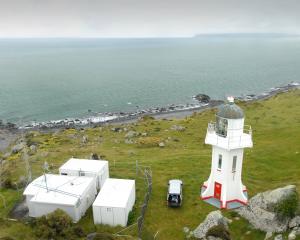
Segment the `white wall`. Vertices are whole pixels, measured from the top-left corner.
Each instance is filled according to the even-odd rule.
[[[79,221],[81,217],[85,214],[86,210],[91,206],[94,201],[96,197],[97,192],[96,187],[96,180],[95,180],[91,182],[91,183],[87,188],[85,192],[82,194],[82,198],[80,200],[80,205],[76,206],[52,203],[34,201],[34,198],[31,198],[28,205],[29,211],[29,216],[34,217],[39,217],[50,213],[56,210],[56,209],[60,209],[66,212],[73,220],[75,222]]]
[[[135,194],[136,196],[135,190],[135,186],[134,184],[128,199],[127,204],[124,208],[117,207],[101,206],[93,205],[93,214],[94,224],[107,224],[111,226],[118,226],[116,225],[126,226],[127,224],[129,212],[131,211],[135,203]]]

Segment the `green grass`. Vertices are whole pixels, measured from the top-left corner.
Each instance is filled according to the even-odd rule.
[[[30,157],[34,177],[41,175],[44,161],[48,162],[55,173],[60,165],[72,156],[86,158],[93,152],[104,156],[110,163],[110,173],[111,177],[136,178],[137,182],[137,212],[142,202],[145,192],[145,184],[140,175],[136,176],[135,164],[137,159],[140,165],[151,167],[153,175],[153,192],[146,215],[145,226],[149,235],[157,234],[157,239],[184,239],[183,227],[187,227],[193,230],[201,223],[209,212],[216,209],[199,199],[200,186],[209,177],[211,158],[211,146],[205,145],[204,141],[207,125],[210,120],[214,120],[214,110],[208,110],[180,120],[149,120],[122,126],[141,133],[146,132],[151,137],[157,137],[166,141],[171,136],[164,148],[154,147],[143,147],[136,144],[124,144],[125,131],[120,133],[111,131],[111,126],[81,130],[65,130],[54,134],[33,132],[30,141],[38,143],[38,152]],[[296,90],[288,93],[280,94],[268,100],[251,103],[240,103],[241,107],[245,110],[246,124],[252,125],[254,148],[245,150],[243,170],[243,183],[247,186],[250,197],[260,192],[294,183],[300,190],[300,91]],[[184,202],[182,207],[178,209],[166,208],[166,190],[167,181],[172,178],[181,178],[184,183]],[[233,239],[264,239],[265,233],[252,229],[246,220],[234,220],[230,227],[230,232]],[[92,213],[90,208],[88,214],[77,224],[83,227],[87,233],[95,230],[115,233],[122,228],[113,228],[106,226],[93,226]],[[0,227],[0,236],[8,235],[13,236],[17,239],[27,239],[26,237],[13,234],[28,228],[29,236],[32,231],[25,225],[21,223],[10,223],[11,226]],[[18,156],[13,156],[9,159],[11,166],[12,175],[16,182],[20,176],[25,175],[24,161]],[[12,190],[4,191],[9,203],[8,210],[20,198],[20,194]],[[185,131],[181,132],[170,130],[170,127],[175,124],[186,127]],[[88,135],[89,142],[85,145],[80,142],[83,135]],[[136,235],[136,228],[134,228],[124,233]],[[7,209],[0,211],[2,216],[7,214]],[[230,217],[229,212],[223,211],[225,215]],[[246,235],[247,230],[251,232]]]

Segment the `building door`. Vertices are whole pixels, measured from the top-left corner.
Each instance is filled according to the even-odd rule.
[[[214,194],[214,198],[219,199],[220,201],[221,197],[221,193],[222,185],[220,183],[216,182],[215,183]]]

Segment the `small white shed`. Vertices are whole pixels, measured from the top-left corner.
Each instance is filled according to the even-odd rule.
[[[109,176],[109,174],[108,161],[102,160],[95,160],[81,159],[71,158],[64,164],[59,168],[59,172],[61,175],[80,176],[96,177],[97,178],[96,183],[97,181],[97,189],[100,189],[103,185],[105,181]]]
[[[134,205],[135,201],[135,180],[116,179],[108,178],[104,184],[93,205],[93,216],[95,224],[107,224],[111,226],[118,226],[116,225],[126,226],[127,224],[129,212],[131,211]]]
[[[63,176],[61,175],[45,174],[36,179],[27,186],[23,194],[26,198],[27,205],[29,209],[29,216],[34,217],[39,217],[50,213],[58,209],[65,211],[73,220],[75,222],[79,221],[86,211],[92,204],[97,194],[96,185],[96,179],[92,177]]]

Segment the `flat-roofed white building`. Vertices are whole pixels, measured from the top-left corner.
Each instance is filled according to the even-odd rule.
[[[131,211],[134,205],[135,201],[135,180],[116,179],[108,178],[105,182],[101,190],[93,204],[93,216],[95,224],[107,224],[111,226],[118,226],[116,225],[126,226],[127,224],[129,212]]]
[[[71,158],[64,164],[59,168],[59,173],[62,175],[79,176],[81,176],[96,177],[97,187],[99,190],[103,185],[105,181],[109,176],[109,174],[108,161],[104,160],[95,160],[81,159]]]
[[[26,198],[27,205],[29,209],[29,216],[34,217],[39,217],[50,213],[58,209],[65,211],[73,220],[75,222],[79,221],[86,211],[92,204],[97,194],[96,183],[96,179],[93,177],[88,177],[68,176],[49,174],[45,174],[31,182],[26,188],[23,194]]]

